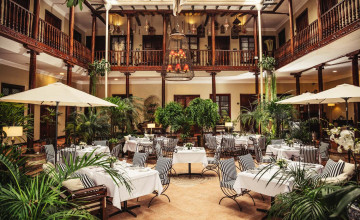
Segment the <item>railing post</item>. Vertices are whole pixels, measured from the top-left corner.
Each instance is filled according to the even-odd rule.
[[[317,68],[316,68],[318,72],[318,88],[319,92],[322,92],[323,90],[323,71],[322,71],[324,68],[324,64],[319,65]],[[324,111],[323,105],[319,105],[319,119],[321,119]],[[319,121],[320,126],[320,130],[319,133],[321,139],[323,136],[322,127],[322,123],[323,122]]]
[[[165,73],[161,73],[162,81],[162,100],[161,98],[162,103],[162,107],[165,107],[166,90],[165,89]]]
[[[166,16],[167,15],[163,14],[163,40],[162,44],[163,42],[162,47],[163,59],[162,61],[164,66],[165,62],[166,47],[166,43],[167,27]]]
[[[130,42],[131,26],[131,16],[129,15],[127,15],[127,30],[126,47],[126,64],[128,68],[130,61]]]
[[[69,55],[72,56],[74,55],[74,15],[75,9],[73,5],[71,8],[70,6],[70,12],[69,16],[70,14],[69,21]]]
[[[130,92],[129,91],[130,81],[129,83],[129,78],[131,74],[130,72],[126,72],[124,73],[126,77],[126,98],[129,98]]]
[[[213,13],[211,16],[211,37],[212,43],[211,41],[212,45],[211,47],[212,49],[212,66],[215,66],[215,46],[216,48],[215,41],[215,16]]]
[[[317,12],[318,28],[318,33],[319,43],[322,39],[322,33],[323,33],[322,29],[321,14],[321,0],[317,0]]]
[[[34,11],[33,15],[34,13],[32,28],[32,38],[37,39],[38,37],[39,25],[39,21],[40,5],[40,0],[34,0]]]
[[[291,52],[292,56],[294,53],[294,22],[293,13],[292,0],[288,0],[289,8],[289,15],[290,31],[290,37],[291,45],[290,44]]]
[[[353,85],[358,86],[359,86],[359,73],[358,60],[359,54],[355,54],[350,58],[352,62],[352,73]],[[355,127],[357,127],[358,129],[359,123],[358,125],[359,121],[360,109],[360,104],[358,103],[354,103],[354,117]]]

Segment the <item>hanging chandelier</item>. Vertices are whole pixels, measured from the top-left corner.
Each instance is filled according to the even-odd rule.
[[[194,73],[192,69],[192,63],[188,43],[186,38],[184,34],[179,32],[179,25],[177,25],[175,30],[170,36],[168,42],[166,46],[167,50],[165,56],[165,62],[162,67],[162,70],[165,74],[165,79],[169,81],[189,81],[194,77]]]

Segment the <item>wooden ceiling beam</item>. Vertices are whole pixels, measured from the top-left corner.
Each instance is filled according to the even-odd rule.
[[[160,10],[159,9],[157,5],[155,6],[156,10]]]
[[[98,7],[95,9],[97,11],[105,7],[106,6],[102,5]]]
[[[256,7],[254,6],[253,6],[249,9],[252,10]]]
[[[273,12],[276,12],[277,10],[281,5],[284,1],[285,0],[280,0],[276,6],[274,7]]]
[[[138,26],[141,26],[141,22],[139,18],[139,16],[135,16],[136,21]]]
[[[244,24],[245,27],[251,19],[255,17],[254,16],[255,15],[250,16]]]
[[[130,7],[134,10],[136,10],[134,6],[132,6]]]
[[[145,10],[147,10],[146,6],[145,5],[143,6]]]
[[[84,0],[84,4],[89,8],[92,13],[93,14],[97,17],[98,17],[100,21],[101,21],[105,24],[106,23],[105,19],[101,16],[101,12],[100,14],[97,10],[95,10],[91,4],[86,0]]]
[[[206,27],[208,23],[210,17],[208,13],[206,16],[206,18],[204,23],[204,27]]]
[[[219,6],[216,6],[215,9],[218,10]]]
[[[228,6],[227,9],[228,10],[232,7],[230,6]]]

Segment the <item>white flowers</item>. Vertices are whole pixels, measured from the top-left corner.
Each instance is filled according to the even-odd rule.
[[[355,153],[359,153],[360,151],[360,142],[356,143],[355,142],[355,138],[354,131],[350,130],[342,130],[339,128],[334,128],[329,131],[330,135],[330,140],[335,142],[335,143],[339,145],[337,149],[339,153],[342,153],[343,150],[351,150],[355,152]]]

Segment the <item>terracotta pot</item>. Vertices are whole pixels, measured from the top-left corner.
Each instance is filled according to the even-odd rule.
[[[41,152],[41,146],[37,145],[35,145],[34,147],[33,145],[34,152],[37,153]]]
[[[109,143],[109,147],[110,153],[112,150],[116,145],[116,143]]]

